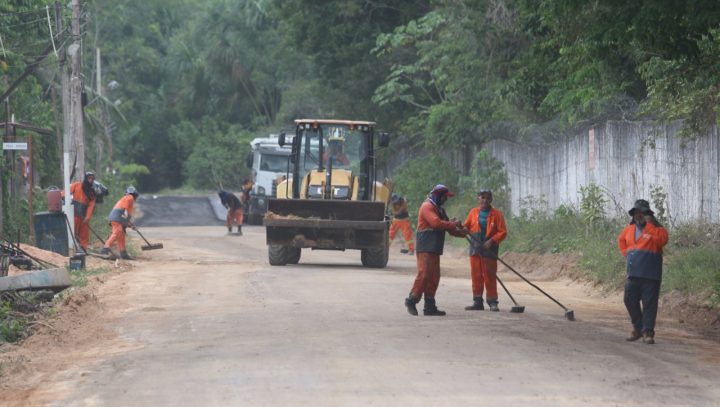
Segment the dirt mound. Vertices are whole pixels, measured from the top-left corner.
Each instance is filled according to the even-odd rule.
[[[672,291],[662,296],[659,305],[661,313],[677,321],[678,324],[685,325],[691,330],[696,331],[705,336],[720,342],[720,309],[713,308],[707,305],[699,303],[686,295],[676,291]]]
[[[577,264],[578,262],[577,257],[569,255],[548,254],[506,253],[502,258],[508,265],[521,274],[532,281],[549,281],[554,280],[560,277],[568,277],[572,279],[578,279],[582,277],[582,273]],[[504,267],[501,262],[498,266],[501,272]]]
[[[34,259],[38,259],[44,263],[53,265],[59,267],[67,266],[68,262],[68,257],[49,251],[44,250],[27,244],[20,244],[19,246],[21,250],[25,251],[28,255],[32,256],[31,259],[35,265],[39,262]],[[27,273],[34,270],[24,270],[12,265],[10,265],[8,269],[8,276],[12,276]]]

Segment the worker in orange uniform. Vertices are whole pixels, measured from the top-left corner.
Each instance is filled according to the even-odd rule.
[[[449,219],[443,207],[448,198],[455,195],[444,185],[438,184],[431,191],[427,200],[423,202],[419,210],[416,237],[417,274],[409,295],[405,300],[407,311],[412,315],[418,315],[416,305],[424,295],[425,302],[423,312],[427,316],[443,316],[447,313],[438,309],[436,305],[435,296],[440,280],[440,257],[443,252],[445,232],[457,237],[464,237],[467,233],[460,222],[454,219]]]
[[[244,215],[242,202],[237,196],[229,192],[221,190],[218,193],[221,203],[227,210],[226,221],[226,226],[228,230],[228,234],[232,234],[232,227],[233,223],[237,225],[237,234],[242,236],[242,226]]]
[[[333,166],[349,166],[350,162],[347,156],[344,151],[345,138],[340,136],[333,136],[328,139],[328,148],[324,151],[323,156],[323,162],[329,165],[329,158],[333,159]]]
[[[76,239],[79,243],[83,251],[86,252],[89,246],[89,240],[90,230],[89,224],[92,218],[96,202],[96,193],[94,188],[95,174],[92,172],[86,172],[83,181],[79,181],[75,182],[70,185],[70,191],[72,198],[72,203],[74,210],[74,231]]]
[[[110,249],[116,241],[120,254],[120,258],[128,260],[133,260],[127,253],[125,239],[126,227],[134,228],[132,221],[132,215],[135,202],[139,195],[135,187],[129,186],[126,191],[126,193],[115,205],[108,216],[112,228],[110,236],[106,239],[105,244],[100,254],[104,255],[108,255],[112,254]]]
[[[403,253],[414,254],[414,241],[412,235],[412,230],[409,217],[407,200],[400,196],[393,194],[391,198],[391,206],[393,217],[389,232],[389,238],[391,242],[395,239],[397,232],[401,232],[408,248],[400,251]]]
[[[486,290],[486,298],[490,311],[499,311],[498,305],[497,282],[497,260],[500,242],[505,239],[507,232],[506,224],[502,213],[491,206],[493,198],[492,191],[488,189],[481,189],[478,194],[478,206],[471,209],[463,224],[472,237],[469,250],[473,299],[473,304],[464,308],[468,310],[484,310],[483,301],[483,291]]]
[[[662,275],[663,253],[663,247],[668,243],[669,237],[667,230],[657,221],[648,201],[639,198],[628,212],[632,219],[618,237],[618,246],[621,253],[626,259],[627,269],[627,278],[624,289],[624,302],[632,323],[633,329],[626,341],[636,341],[642,337],[645,344],[654,344],[655,326]]]

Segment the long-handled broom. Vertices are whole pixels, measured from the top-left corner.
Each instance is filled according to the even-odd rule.
[[[164,248],[162,243],[157,243],[153,244],[148,241],[137,228],[138,227],[133,227],[133,231],[134,229],[148,245],[145,245],[141,246],[141,250],[145,251],[148,250],[155,250]]]
[[[511,308],[510,312],[513,313],[523,313],[525,309],[525,306],[518,305],[511,294],[502,281],[497,275],[496,278],[497,280],[508,295],[512,301],[514,305]]]
[[[519,305],[506,287],[502,281],[499,276],[496,275],[496,278],[513,303],[514,304],[511,308],[510,312],[513,313],[523,313],[525,309],[525,306],[523,306]],[[472,243],[471,236],[467,235],[466,236],[466,240],[467,238],[468,242]]]
[[[539,291],[550,299],[562,308],[563,308],[565,312],[564,314],[565,318],[571,321],[575,320],[574,315],[574,311],[569,309],[557,300],[544,291],[539,287],[531,282],[521,274],[504,261],[498,256],[493,253],[484,252],[483,254],[490,254],[490,256],[501,262],[503,265],[514,273],[524,281]],[[481,242],[477,239],[471,235],[467,235],[472,241],[476,243],[481,244]]]

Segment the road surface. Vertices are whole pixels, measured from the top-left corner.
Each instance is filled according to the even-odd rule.
[[[387,269],[361,268],[359,252],[303,251],[300,264],[274,268],[268,264],[262,226],[244,226],[244,236],[229,236],[222,225],[207,226],[145,227],[142,233],[152,241],[163,242],[164,250],[143,252],[130,269],[110,272],[98,279],[93,292],[74,309],[73,327],[54,337],[49,329],[21,347],[15,357],[31,368],[20,369],[4,382],[0,405],[99,406],[300,406],[401,406],[615,406],[720,406],[720,348],[717,343],[687,333],[668,321],[659,321],[656,345],[625,342],[629,327],[619,295],[599,295],[591,287],[563,279],[537,283],[575,311],[577,321],[566,321],[561,308],[506,272],[501,273],[514,296],[527,308],[524,314],[509,314],[510,301],[501,293],[501,313],[464,311],[471,299],[467,260],[459,249],[442,257],[443,277],[436,301],[449,315],[445,317],[410,316],[402,305],[414,278],[414,258],[393,249]]]

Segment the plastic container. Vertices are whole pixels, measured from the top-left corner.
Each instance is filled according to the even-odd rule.
[[[48,189],[47,195],[48,209],[49,212],[62,212],[62,200],[61,191],[56,187],[53,186]]]
[[[70,257],[69,264],[69,269],[72,271],[83,269],[85,268],[86,260],[85,262],[86,257],[85,254],[75,254],[74,256]]]

